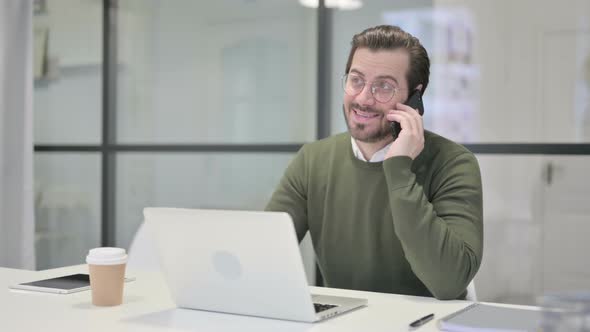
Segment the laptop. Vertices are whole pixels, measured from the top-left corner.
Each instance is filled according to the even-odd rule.
[[[366,299],[314,295],[310,293],[293,223],[289,213],[278,212],[160,208],[145,208],[143,212],[146,226],[153,236],[163,273],[177,307],[305,322],[317,322],[366,305]]]

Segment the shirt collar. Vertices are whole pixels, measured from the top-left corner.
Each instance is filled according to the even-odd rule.
[[[374,153],[374,154],[370,159],[368,162],[380,162],[384,161],[386,153],[393,142],[391,142],[381,149]],[[356,142],[356,140],[352,137],[351,136],[351,141],[353,153],[354,154],[356,158],[362,161],[367,162]]]

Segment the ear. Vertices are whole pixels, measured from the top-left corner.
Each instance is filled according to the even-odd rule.
[[[415,90],[418,90],[422,92],[423,85],[421,84],[419,84],[416,88]]]

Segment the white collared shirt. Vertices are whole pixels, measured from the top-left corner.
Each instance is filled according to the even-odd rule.
[[[373,155],[368,162],[380,162],[384,161],[386,153],[393,142],[391,142],[384,147],[373,154]],[[357,159],[367,162],[356,142],[354,138],[351,137],[351,141],[353,153]]]

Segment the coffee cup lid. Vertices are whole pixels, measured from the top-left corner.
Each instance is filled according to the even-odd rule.
[[[101,247],[89,250],[88,256],[86,257],[86,261],[88,264],[99,265],[114,265],[123,264],[127,262],[127,255],[125,249],[121,248],[107,247]]]

